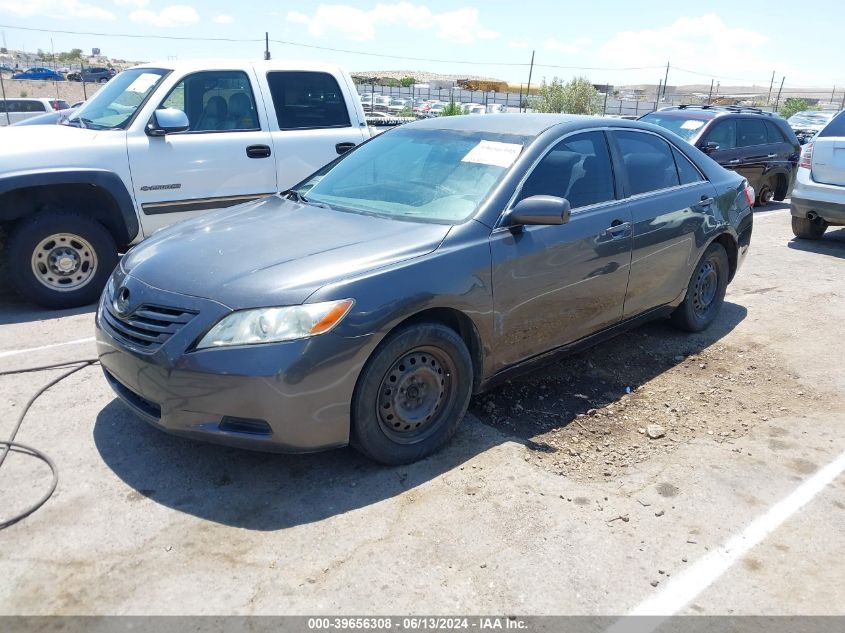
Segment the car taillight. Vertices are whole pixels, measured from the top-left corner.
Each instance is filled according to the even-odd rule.
[[[744,191],[749,207],[753,208],[755,200],[755,192],[754,188],[747,184]]]
[[[801,155],[799,166],[801,168],[811,169],[812,167],[813,143],[811,142],[804,145]]]

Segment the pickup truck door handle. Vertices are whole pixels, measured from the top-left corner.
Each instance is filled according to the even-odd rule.
[[[728,164],[731,165],[737,165],[741,163],[743,161],[740,159],[735,159],[728,161],[727,165]]]
[[[270,147],[266,145],[251,145],[246,148],[246,153],[249,158],[257,159],[270,157],[272,152]]]
[[[351,142],[343,142],[335,144],[335,148],[338,155],[341,155],[349,151],[355,147],[355,143]]]

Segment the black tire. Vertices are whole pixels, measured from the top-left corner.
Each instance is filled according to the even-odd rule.
[[[72,212],[39,212],[20,220],[9,235],[6,251],[8,274],[13,287],[25,298],[44,307],[55,309],[69,308],[90,304],[96,301],[118,261],[117,247],[111,234],[102,224],[88,217]],[[70,270],[54,272],[51,262],[57,254],[70,253],[71,264],[78,267],[74,272]],[[64,235],[50,247],[49,238],[57,235]]]
[[[108,78],[102,77],[104,78],[101,78],[97,81],[101,84],[104,84],[108,82],[109,80]]]
[[[776,184],[774,198],[775,201],[781,202],[785,200],[787,196],[788,192],[788,180],[786,176],[782,174],[779,174],[776,179]]]
[[[692,332],[699,332],[707,328],[717,317],[725,296],[729,274],[729,263],[726,251],[722,245],[714,242],[707,249],[696,265],[683,302],[672,314],[672,322],[678,328]]]
[[[828,226],[827,222],[821,218],[810,219],[792,216],[792,229],[795,236],[801,239],[817,240],[821,238],[825,232]]]
[[[382,342],[367,362],[358,379],[352,402],[351,445],[373,461],[388,465],[406,464],[417,461],[437,451],[452,437],[466,412],[472,392],[473,370],[470,355],[464,342],[454,330],[437,323],[419,323],[402,329],[392,334]]]

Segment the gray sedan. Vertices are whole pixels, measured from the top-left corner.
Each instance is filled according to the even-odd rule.
[[[662,128],[639,122],[556,115],[505,114],[432,119],[398,127],[354,149],[288,192],[176,225],[141,243],[124,258],[104,292],[96,317],[98,351],[107,380],[123,401],[145,420],[170,433],[259,450],[313,451],[351,444],[373,459],[386,464],[407,463],[430,455],[453,435],[473,394],[537,362],[591,345],[651,318],[670,317],[682,329],[700,332],[716,319],[728,284],[747,253],[751,237],[753,192],[745,181]]]

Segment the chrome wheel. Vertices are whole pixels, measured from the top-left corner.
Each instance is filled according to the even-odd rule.
[[[42,240],[33,251],[31,262],[32,270],[36,279],[51,290],[65,292],[78,289],[89,283],[97,271],[97,260],[96,253],[89,242],[77,235],[66,233],[56,233]]]
[[[717,295],[719,286],[719,279],[718,270],[713,261],[707,260],[701,266],[696,277],[694,288],[693,301],[693,309],[696,315],[700,317],[705,316],[713,304]]]
[[[446,405],[452,397],[454,367],[450,357],[433,347],[420,347],[405,354],[394,362],[381,381],[377,406],[377,415],[380,428],[389,438],[398,443],[409,444],[421,441],[437,430],[440,420],[448,409]]]

